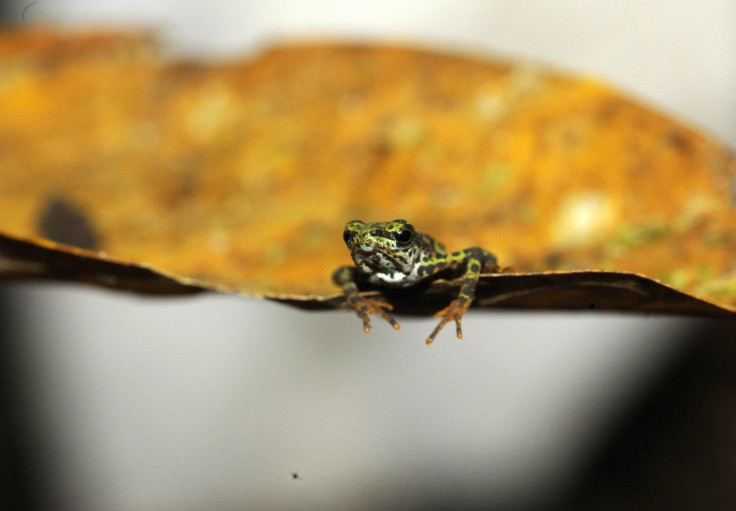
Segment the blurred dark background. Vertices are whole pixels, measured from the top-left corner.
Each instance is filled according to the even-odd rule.
[[[637,403],[596,450],[592,452],[566,507],[570,509],[733,509],[736,501],[736,322],[720,320],[701,320],[686,339],[686,343],[664,373],[644,391]]]

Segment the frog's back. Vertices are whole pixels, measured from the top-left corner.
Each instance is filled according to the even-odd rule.
[[[428,258],[433,258],[440,257],[446,255],[446,251],[444,245],[434,239],[434,238],[427,234],[421,233],[420,249],[422,252],[427,254]]]

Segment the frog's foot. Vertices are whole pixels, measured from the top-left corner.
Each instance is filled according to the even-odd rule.
[[[356,311],[363,323],[363,331],[367,333],[371,330],[369,315],[372,313],[378,314],[390,324],[395,329],[401,329],[398,323],[388,311],[393,309],[392,305],[381,300],[357,296],[353,299],[348,300],[348,305]]]
[[[454,320],[456,324],[456,333],[458,338],[461,339],[462,337],[461,321],[462,317],[469,307],[471,302],[466,300],[455,299],[445,308],[441,310],[434,315],[435,318],[441,318],[440,322],[427,339],[426,342],[427,345],[431,344],[434,340],[436,336],[446,323]]]

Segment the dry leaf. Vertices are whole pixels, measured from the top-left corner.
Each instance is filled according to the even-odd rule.
[[[405,218],[453,250],[482,245],[520,273],[483,276],[476,305],[492,307],[597,308],[731,315],[736,311],[735,159],[733,153],[714,139],[626,97],[595,80],[561,74],[531,62],[501,61],[397,46],[324,44],[282,46],[241,62],[168,62],[146,34],[69,34],[47,31],[6,31],[0,37],[0,277],[69,279],[146,292],[181,292],[197,289],[234,291],[311,307],[336,307],[343,302],[329,278],[336,266],[351,263],[341,235],[346,220],[374,221]],[[439,281],[422,291],[395,292],[393,299],[402,312],[431,313],[451,299],[453,283]]]

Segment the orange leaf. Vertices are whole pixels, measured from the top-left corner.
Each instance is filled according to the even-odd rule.
[[[482,277],[476,305],[492,307],[605,308],[725,315],[736,312],[736,238],[734,205],[736,158],[723,144],[626,97],[595,80],[561,74],[528,62],[506,62],[397,46],[318,44],[277,47],[243,63],[166,62],[146,35],[9,31],[0,34],[0,232],[0,277],[69,279],[146,292],[180,292],[196,289],[234,291],[310,307],[335,307],[343,303],[329,276],[337,266],[350,263],[341,235],[346,221],[359,218],[370,222],[404,217],[454,250],[477,244],[495,252],[501,264],[520,272]],[[434,312],[450,299],[452,283],[438,281],[423,291],[395,292],[391,302],[402,312]]]

